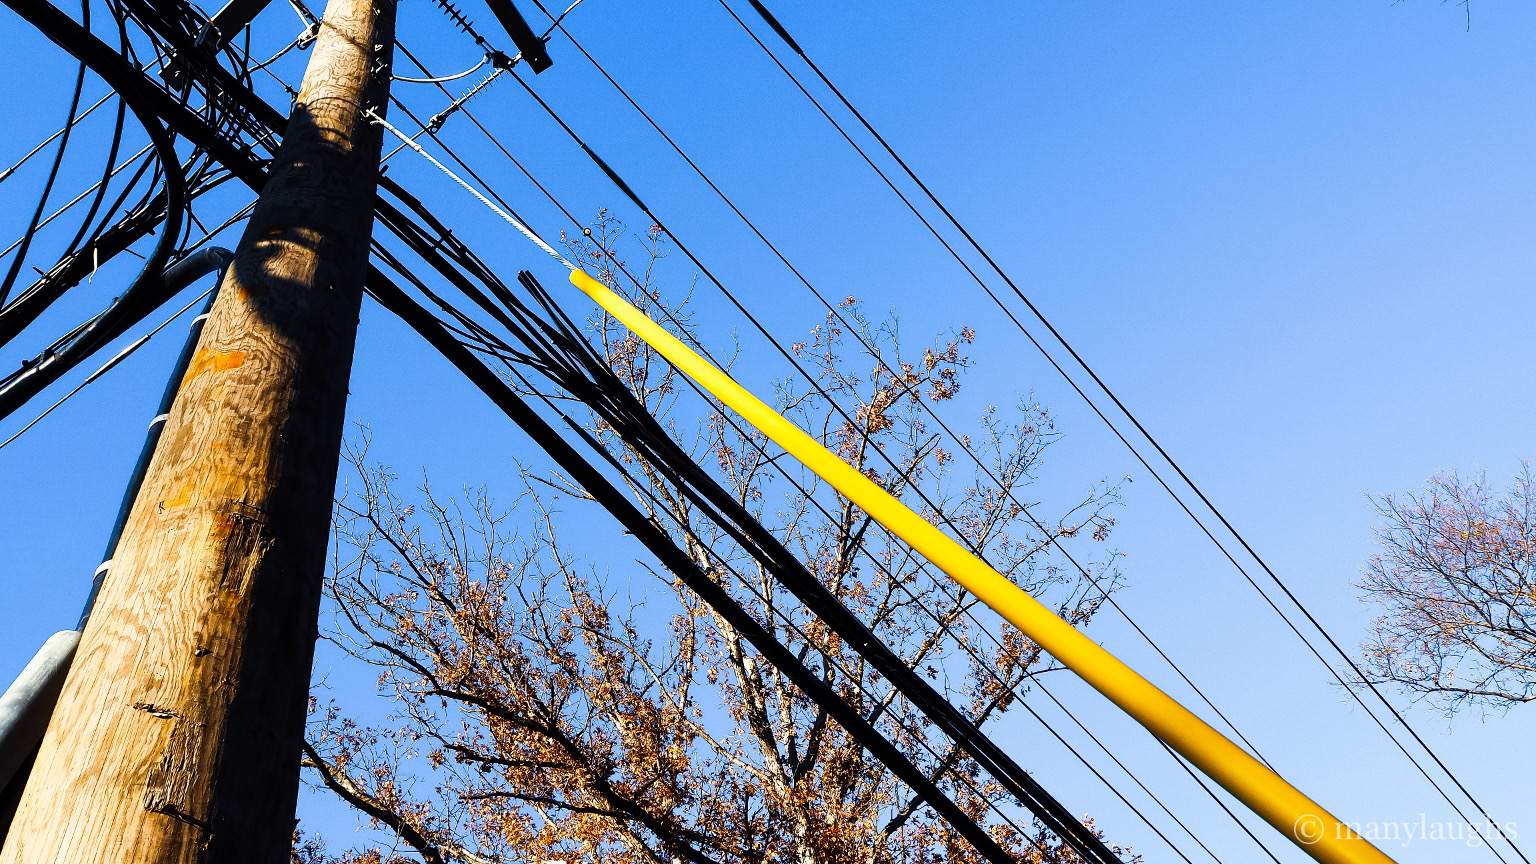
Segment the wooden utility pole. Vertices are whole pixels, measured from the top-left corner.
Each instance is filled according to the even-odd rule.
[[[348,381],[368,253],[382,133],[365,112],[385,110],[393,39],[394,0],[330,0],[281,148],[224,281],[93,611],[0,857],[0,864],[118,864],[122,862],[286,862],[292,834],[303,729]]]

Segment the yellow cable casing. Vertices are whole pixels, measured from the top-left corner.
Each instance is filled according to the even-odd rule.
[[[571,272],[570,281],[678,368],[965,588],[1314,858],[1324,864],[1392,864],[1392,860],[1279,776],[915,512],[734,381],[616,293],[579,269]]]

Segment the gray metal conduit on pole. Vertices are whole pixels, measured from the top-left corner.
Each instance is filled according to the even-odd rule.
[[[126,489],[108,541],[102,562],[93,577],[91,588],[76,629],[82,632],[88,620],[101,586],[110,567],[116,548],[157,446],[180,385],[192,361],[205,322],[217,295],[217,285],[198,315],[193,319],[184,345],[168,380],[154,417],[150,423],[143,446]],[[205,251],[218,253],[217,262],[203,270],[198,276],[217,268],[221,281],[223,269],[233,256],[228,249],[212,248]],[[167,273],[167,283],[176,269],[172,267]],[[187,278],[188,285],[197,276]]]
[[[79,631],[60,631],[50,637],[0,698],[0,777],[4,781],[0,786],[0,841],[8,828],[25,781],[30,763],[43,736],[80,638]]]
[[[193,319],[182,349],[166,385],[127,486],[100,565],[93,576],[89,593],[76,629],[52,634],[0,699],[0,791],[0,843],[2,843],[29,772],[25,770],[42,739],[92,607],[110,567],[121,534],[142,485],[181,382],[193,358],[207,315],[217,295],[217,285],[198,316]],[[177,292],[212,271],[221,279],[232,252],[214,246],[179,262],[165,272],[166,285]]]

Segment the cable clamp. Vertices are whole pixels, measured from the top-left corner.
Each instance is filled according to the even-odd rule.
[[[109,570],[113,563],[114,559],[110,558],[100,564],[93,573],[93,579],[98,576],[102,575],[105,571]]]
[[[148,426],[149,429],[152,429],[158,424],[162,423],[168,419],[169,414],[161,414],[152,419],[152,420]]]

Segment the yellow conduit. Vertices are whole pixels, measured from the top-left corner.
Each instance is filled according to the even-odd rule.
[[[1287,782],[1061,618],[768,406],[622,298],[581,270],[574,269],[570,281],[672,363],[973,594],[1317,860],[1326,864],[1393,864],[1389,858]]]

